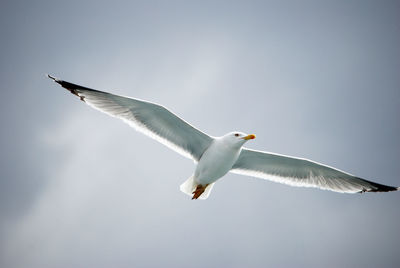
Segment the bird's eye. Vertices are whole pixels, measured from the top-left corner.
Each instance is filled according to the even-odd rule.
[[[233,134],[237,137],[240,135],[237,133]]]

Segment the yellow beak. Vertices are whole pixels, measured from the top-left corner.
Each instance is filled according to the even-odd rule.
[[[250,135],[243,137],[242,139],[246,140],[255,139],[256,136],[254,134],[250,134]]]

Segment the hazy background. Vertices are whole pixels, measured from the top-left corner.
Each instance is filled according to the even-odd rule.
[[[92,109],[44,76],[49,73],[68,81],[163,104],[192,124],[212,135],[221,135],[233,130],[257,134],[257,139],[248,143],[248,147],[309,158],[383,184],[400,186],[400,49],[400,1],[357,1],[20,1],[2,1],[0,11],[1,144],[0,219],[0,267],[400,267],[400,193],[349,195],[311,189],[296,188],[230,173],[217,183],[207,201],[192,201],[177,188],[194,170],[193,163],[115,119]]]

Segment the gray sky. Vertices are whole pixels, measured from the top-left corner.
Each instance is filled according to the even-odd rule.
[[[291,187],[253,178],[229,174],[217,183],[207,201],[192,201],[177,188],[194,170],[193,163],[118,121],[86,106],[44,76],[49,73],[71,82],[163,104],[192,124],[210,134],[218,136],[234,130],[257,134],[257,138],[247,144],[250,148],[309,158],[383,184],[400,186],[400,121],[400,1],[112,1],[3,1],[0,16],[1,45],[0,60],[1,95],[0,260],[0,267],[323,267],[400,267],[399,193],[345,195],[321,190]]]

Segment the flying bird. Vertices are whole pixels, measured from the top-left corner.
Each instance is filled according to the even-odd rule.
[[[249,149],[242,147],[245,143],[255,138],[255,134],[247,134],[237,131],[232,132],[220,137],[213,137],[197,129],[186,122],[161,105],[133,98],[125,97],[85,87],[58,79],[48,74],[48,77],[69,91],[91,107],[117,118],[121,119],[137,130],[158,141],[186,157],[191,158],[197,165],[193,174],[180,186],[180,190],[195,199],[207,199],[216,181],[229,172],[265,179],[294,186],[312,187],[344,193],[380,192],[397,191],[400,187],[387,186],[363,179],[329,166],[305,159]]]

